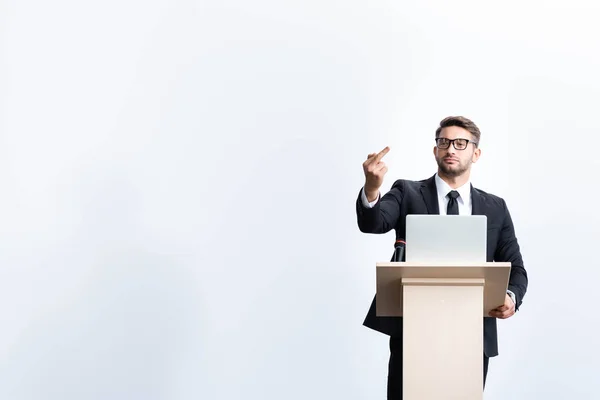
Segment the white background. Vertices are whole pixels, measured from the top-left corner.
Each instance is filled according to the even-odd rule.
[[[364,179],[361,164],[368,153],[390,146],[385,192],[397,178],[424,179],[436,172],[432,153],[434,129],[443,117],[462,114],[474,120],[482,130],[482,156],[472,175],[474,186],[504,197],[512,214],[531,284],[519,314],[499,324],[500,356],[491,360],[485,399],[594,399],[599,369],[597,335],[599,213],[597,207],[600,70],[598,8],[593,1],[541,2],[419,1],[177,1],[173,0],[84,2],[2,1],[0,12],[0,399],[385,399],[388,352],[387,337],[361,326],[375,289],[375,262],[390,259],[394,235],[364,235],[356,228],[355,201]]]

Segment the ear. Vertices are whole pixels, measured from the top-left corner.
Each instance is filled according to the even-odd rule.
[[[475,163],[477,162],[481,155],[481,150],[480,148],[476,148],[476,149],[473,153],[472,158],[472,162]]]

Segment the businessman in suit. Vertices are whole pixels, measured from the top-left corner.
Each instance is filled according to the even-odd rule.
[[[382,159],[389,151],[389,146],[378,153],[369,154],[363,165],[365,183],[356,200],[357,223],[361,232],[379,234],[395,230],[397,239],[405,238],[405,222],[407,214],[487,215],[487,261],[511,262],[511,269],[507,293],[503,305],[490,312],[489,317],[484,317],[484,337],[483,366],[484,386],[487,375],[489,358],[498,355],[496,320],[510,318],[519,309],[527,290],[528,280],[512,220],[505,201],[501,198],[473,187],[470,181],[471,166],[480,158],[480,130],[470,119],[459,116],[444,118],[436,130],[433,152],[438,168],[437,173],[427,179],[416,181],[401,179],[396,180],[389,191],[382,197],[380,191],[387,168]],[[402,400],[402,317],[379,317],[375,314],[376,302],[374,298],[364,322],[366,326],[390,336],[387,395],[388,400]]]

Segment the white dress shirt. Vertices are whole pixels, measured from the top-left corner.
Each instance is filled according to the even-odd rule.
[[[439,215],[447,215],[447,207],[449,200],[448,193],[453,190],[458,191],[459,195],[457,199],[459,210],[459,215],[472,215],[471,188],[470,180],[456,189],[452,189],[445,181],[441,179],[437,173],[435,175],[435,181],[437,190],[439,209]]]

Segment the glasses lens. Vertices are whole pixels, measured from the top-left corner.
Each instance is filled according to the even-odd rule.
[[[439,138],[438,137],[437,142],[438,147],[444,149],[449,147],[450,142],[448,139],[444,138]]]
[[[466,148],[466,147],[468,143],[466,139],[456,139],[454,143],[457,149],[461,150]]]

